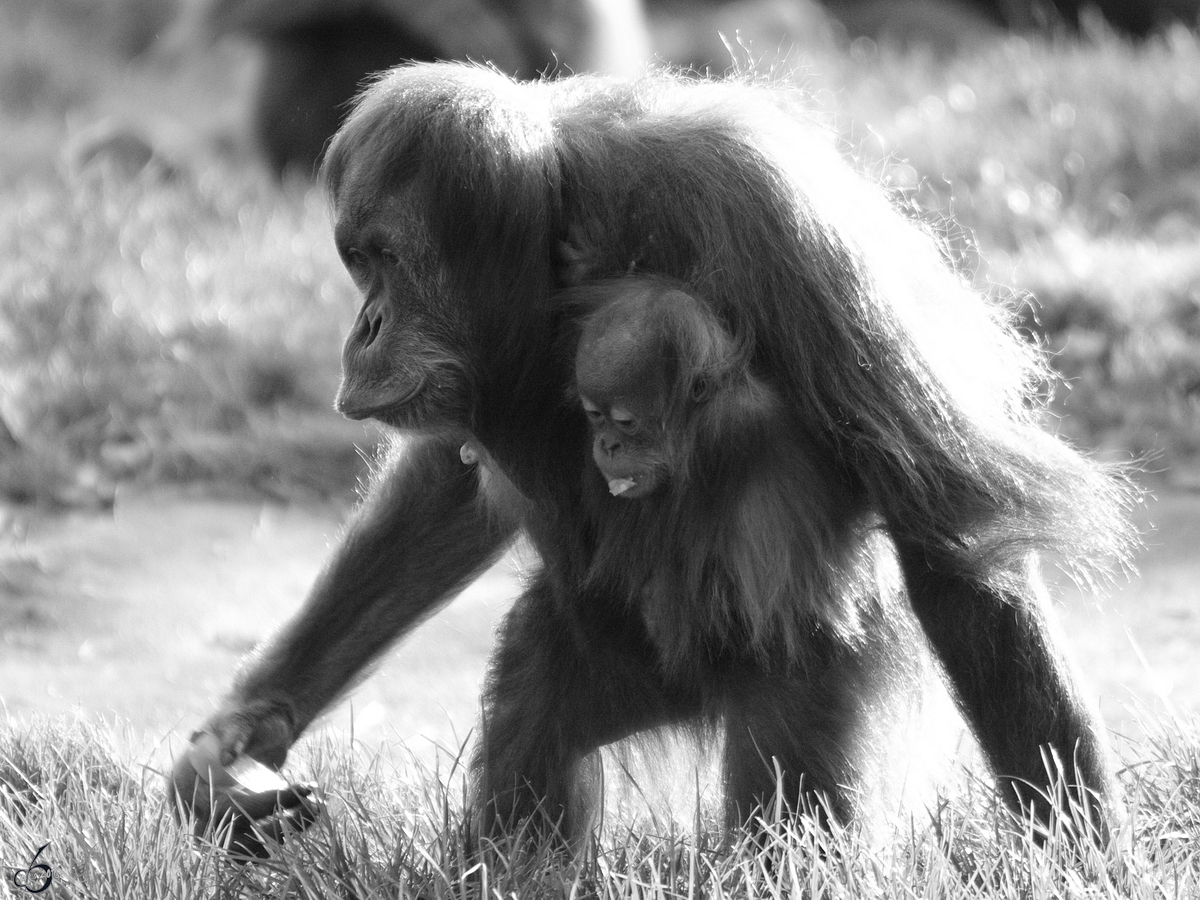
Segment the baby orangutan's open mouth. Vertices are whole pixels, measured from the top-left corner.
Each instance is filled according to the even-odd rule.
[[[630,477],[614,478],[608,481],[608,487],[612,496],[620,496],[625,493],[636,487],[636,480]]]

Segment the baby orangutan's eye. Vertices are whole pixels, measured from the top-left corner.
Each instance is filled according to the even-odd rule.
[[[637,426],[637,419],[631,412],[619,407],[613,407],[610,411],[610,415],[615,425],[622,430],[629,431],[635,430]]]

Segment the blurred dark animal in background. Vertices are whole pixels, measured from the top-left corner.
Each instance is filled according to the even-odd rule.
[[[69,168],[76,174],[101,170],[123,179],[132,179],[146,174],[169,179],[179,174],[176,164],[165,155],[147,128],[134,123],[114,118],[105,118],[89,124],[73,136],[64,149],[64,159]]]
[[[259,145],[273,171],[281,174],[290,168],[312,176],[323,150],[367,76],[406,61],[463,60],[492,64],[503,72],[523,79],[576,71],[634,74],[651,54],[638,0],[200,0],[186,9],[179,40],[215,39],[236,34],[261,46],[264,59],[254,98],[253,121]]]
[[[364,300],[344,346],[338,408],[351,418],[376,418],[403,434],[298,615],[242,668],[227,699],[198,733],[216,736],[222,766],[245,754],[277,768],[302,732],[388,647],[492,564],[520,532],[541,560],[503,624],[490,668],[474,768],[476,827],[493,836],[528,822],[533,832],[578,834],[589,824],[596,748],[667,724],[724,729],[727,821],[740,825],[763,807],[792,814],[821,798],[843,819],[874,803],[876,778],[889,767],[886,726],[903,708],[904,660],[923,650],[904,635],[922,631],[1009,804],[1046,824],[1066,797],[1085,803],[1083,821],[1103,839],[1117,791],[1103,729],[1048,621],[1038,555],[1088,575],[1122,555],[1128,535],[1121,481],[1040,429],[1044,362],[1004,317],[948,268],[935,243],[848,166],[787,92],[657,74],[629,82],[584,77],[526,86],[477,66],[429,65],[396,68],[365,93],[328,149],[323,174],[335,208],[335,243]],[[805,447],[808,478],[767,486],[810,499],[812,534],[795,561],[813,592],[797,591],[789,616],[820,595],[847,617],[793,625],[803,645],[794,656],[783,631],[654,587],[655,576],[700,565],[685,532],[649,544],[621,521],[650,502],[608,496],[596,471],[588,422],[575,397],[575,346],[585,311],[561,298],[562,289],[632,275],[667,279],[703,300],[743,362],[736,368],[770,395],[777,446]],[[205,828],[210,792],[185,755],[174,767],[172,788]],[[739,547],[769,547],[768,519],[752,514]],[[721,504],[685,527],[720,528]],[[888,614],[881,597],[894,597],[913,627]]]

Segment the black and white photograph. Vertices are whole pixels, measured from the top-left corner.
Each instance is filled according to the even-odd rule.
[[[463,900],[1200,898],[1200,2],[1196,0],[0,0],[0,895],[114,900],[208,897]]]

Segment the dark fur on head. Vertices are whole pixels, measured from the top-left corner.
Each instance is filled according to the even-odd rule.
[[[346,178],[352,175],[366,196],[383,196],[406,192],[411,205],[423,210],[449,278],[448,291],[468,299],[461,305],[471,314],[471,334],[480,352],[471,361],[479,370],[471,373],[476,393],[469,429],[486,434],[525,420],[536,429],[539,403],[560,390],[561,382],[547,378],[539,350],[554,343],[560,318],[549,302],[554,285],[550,251],[563,227],[560,212],[560,185],[552,123],[544,111],[524,100],[537,86],[519,86],[489,70],[468,66],[413,66],[379,77],[376,89],[367,92],[329,148],[321,172],[330,197],[336,202]],[[519,329],[508,310],[523,308]],[[355,160],[370,160],[369,165],[354,169]]]
[[[568,311],[569,319],[583,321],[578,334],[568,331],[568,345],[575,348],[577,369],[582,361],[611,374],[610,380],[632,393],[637,375],[629,366],[651,369],[664,376],[669,392],[660,398],[663,416],[673,425],[686,426],[693,407],[710,400],[732,381],[748,382],[748,348],[738,345],[706,301],[688,292],[687,285],[659,277],[642,275],[594,282],[565,290],[554,301]],[[571,394],[579,394],[579,384],[573,384]],[[749,400],[743,383],[741,400]]]

